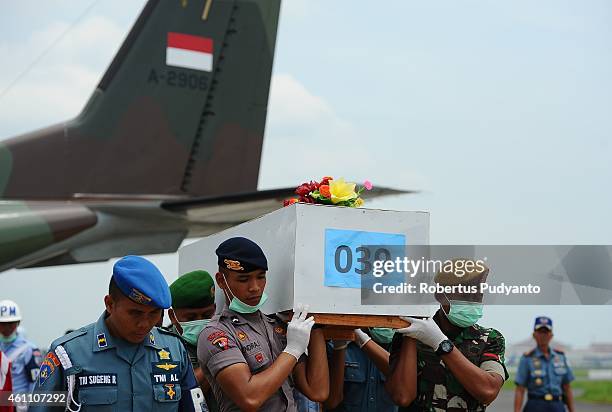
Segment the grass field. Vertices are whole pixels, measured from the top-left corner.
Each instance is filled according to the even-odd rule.
[[[585,380],[588,374],[588,370],[575,370],[574,373],[576,379],[571,385],[574,391],[575,399],[580,401],[597,403],[612,404],[612,381],[608,380],[602,381],[593,381]],[[514,374],[511,373],[509,379],[504,384],[502,388],[504,390],[514,390],[515,386],[514,381]]]

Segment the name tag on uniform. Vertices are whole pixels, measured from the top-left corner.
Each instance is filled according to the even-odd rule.
[[[180,383],[179,374],[180,373],[151,373],[151,379],[153,384],[167,384]]]
[[[113,373],[101,373],[99,374],[83,374],[77,375],[78,380],[78,384],[80,388],[90,387],[97,386],[117,386],[117,374]]]

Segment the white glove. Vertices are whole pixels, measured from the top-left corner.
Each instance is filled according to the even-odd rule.
[[[358,328],[354,330],[355,336],[355,343],[361,348],[368,342],[372,339],[372,338],[360,329]]]
[[[448,339],[446,335],[441,331],[439,327],[432,318],[420,319],[409,317],[403,317],[399,317],[411,323],[408,327],[397,329],[396,332],[406,336],[412,337],[429,346],[433,349],[437,350],[441,342]]]
[[[299,360],[299,357],[306,352],[309,342],[311,329],[315,322],[313,317],[306,318],[307,314],[308,306],[298,305],[294,310],[294,316],[287,326],[287,343],[284,351]]]

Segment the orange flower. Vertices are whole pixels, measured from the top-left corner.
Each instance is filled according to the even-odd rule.
[[[331,194],[329,185],[321,185],[319,188],[319,193],[323,196],[327,198],[331,198]]]

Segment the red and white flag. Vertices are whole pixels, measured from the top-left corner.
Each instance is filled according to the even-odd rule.
[[[210,38],[174,32],[169,32],[167,38],[166,65],[205,71],[212,71],[213,63],[213,40]]]

